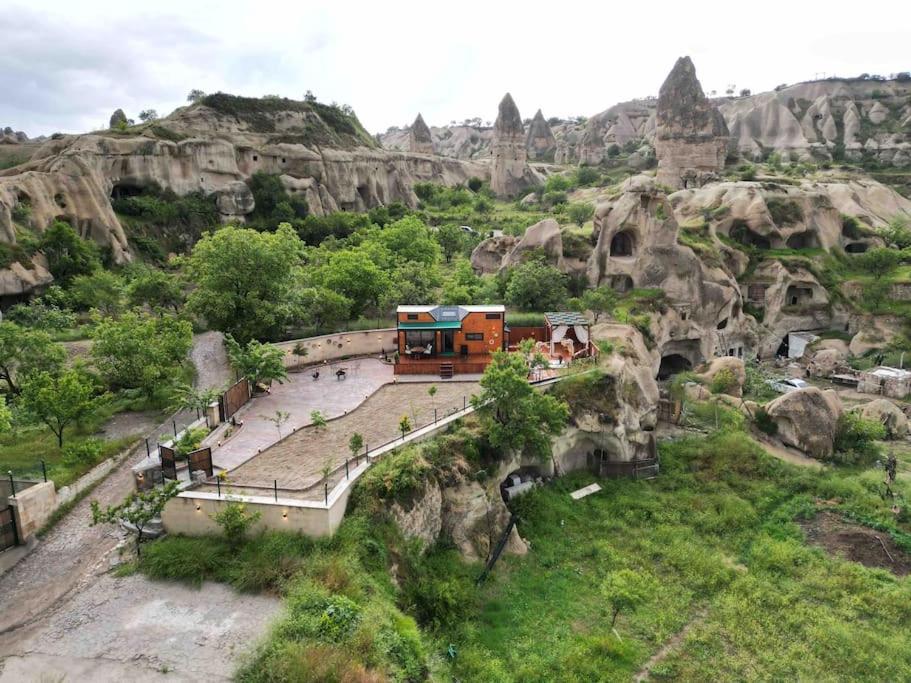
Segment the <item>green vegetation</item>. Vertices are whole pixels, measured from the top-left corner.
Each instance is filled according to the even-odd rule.
[[[559,269],[548,264],[544,258],[534,257],[509,270],[505,294],[506,303],[523,311],[546,311],[559,310],[564,306],[569,294],[566,283],[567,278]]]
[[[281,383],[287,378],[287,372],[283,362],[284,354],[280,348],[253,340],[248,341],[244,346],[228,334],[225,338],[225,344],[230,362],[235,371],[248,380],[254,389],[261,384],[268,386],[274,381]]]

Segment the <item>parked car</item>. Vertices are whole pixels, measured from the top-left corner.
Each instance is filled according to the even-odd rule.
[[[767,383],[771,388],[780,393],[787,393],[812,386],[809,383],[801,379],[795,378],[774,378],[767,380]]]
[[[460,228],[465,233],[474,235],[477,234],[476,230],[474,229],[470,226],[465,225],[461,225]]]

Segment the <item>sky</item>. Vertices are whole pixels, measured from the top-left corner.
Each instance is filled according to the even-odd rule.
[[[590,116],[618,102],[655,94],[678,56],[691,55],[705,91],[750,88],[754,93],[824,75],[888,74],[911,69],[911,3],[905,1],[813,2],[766,0],[759,2],[579,2],[413,1],[305,0],[290,2],[219,0],[158,0],[154,3],[32,0],[3,0],[0,15],[0,124],[34,136],[56,132],[76,133],[105,127],[112,112],[121,107],[132,119],[149,107],[164,115],[183,104],[191,88],[255,96],[274,94],[299,99],[310,89],[320,101],[351,104],[370,133],[408,124],[421,112],[430,126],[477,116],[492,121],[503,93],[511,92],[523,117],[530,118],[539,107],[546,117]]]

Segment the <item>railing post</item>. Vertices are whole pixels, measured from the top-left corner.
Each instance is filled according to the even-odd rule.
[[[467,400],[466,396],[463,395],[463,410],[465,410],[467,406]]]
[[[274,482],[274,498],[277,503],[277,479],[275,479]]]
[[[325,504],[328,505],[328,482],[324,484],[324,496]]]
[[[172,420],[173,429],[175,438],[177,437],[177,433],[176,420]]]
[[[42,471],[43,475],[43,479],[45,483],[48,481],[47,477],[47,473],[46,462],[42,458],[41,463]]]
[[[437,410],[438,409],[434,408],[434,422],[436,425],[437,421]]]
[[[16,493],[15,488],[15,483],[13,478],[13,474],[11,470],[8,470],[8,474],[11,490],[11,497],[15,497]]]
[[[147,458],[151,457],[150,456],[150,446],[148,438],[145,438],[145,443],[147,454]]]
[[[220,477],[216,477],[217,490],[217,494],[220,499],[221,494],[220,489],[220,483],[221,479]]]
[[[346,481],[349,477],[349,462],[347,458],[346,457],[345,463]]]

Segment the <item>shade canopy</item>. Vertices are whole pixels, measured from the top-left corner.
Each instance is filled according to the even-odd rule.
[[[452,329],[461,329],[461,321],[429,321],[427,322],[400,322],[398,325],[399,329],[408,330],[429,330]]]

